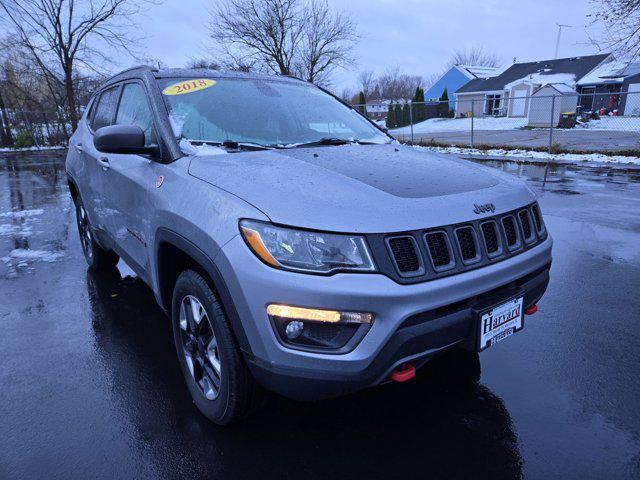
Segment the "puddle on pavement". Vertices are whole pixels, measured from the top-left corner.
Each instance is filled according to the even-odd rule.
[[[0,154],[0,233],[0,277],[13,277],[21,273],[28,273],[33,271],[34,264],[41,262],[49,263],[58,261],[65,257],[70,225],[69,217],[71,206],[70,198],[67,191],[63,152],[30,153],[20,154]]]

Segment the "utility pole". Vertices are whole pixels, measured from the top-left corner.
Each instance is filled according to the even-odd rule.
[[[555,49],[554,59],[558,59],[558,53],[560,41],[561,36],[562,28],[570,28],[574,26],[564,24],[560,24],[556,23],[558,27],[558,31]]]

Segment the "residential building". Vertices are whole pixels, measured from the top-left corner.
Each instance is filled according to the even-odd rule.
[[[545,85],[563,85],[570,88],[573,92],[577,92],[578,82],[608,59],[609,54],[593,55],[523,63],[515,63],[498,75],[485,79],[479,78],[470,81],[456,91],[456,117],[468,116],[473,109],[474,116],[490,115],[495,116],[528,117],[531,95]],[[578,95],[574,93],[573,97],[577,106]]]

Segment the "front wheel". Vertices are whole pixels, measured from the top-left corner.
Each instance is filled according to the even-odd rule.
[[[180,366],[188,388],[197,407],[210,420],[220,425],[226,425],[245,417],[257,407],[262,393],[245,365],[225,314],[205,279],[197,271],[187,270],[181,274],[175,284],[172,303],[172,318],[175,344]]]
[[[86,261],[90,268],[97,270],[104,270],[113,268],[119,262],[119,256],[113,251],[104,249],[98,245],[94,237],[86,210],[79,196],[76,200],[76,217],[79,235],[83,251]]]

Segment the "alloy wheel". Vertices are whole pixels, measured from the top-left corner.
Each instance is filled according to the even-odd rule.
[[[219,394],[221,383],[221,360],[217,340],[208,315],[202,303],[195,297],[191,295],[187,295],[181,300],[179,321],[183,352],[189,371],[205,397],[210,400],[216,399]]]
[[[83,205],[79,205],[77,213],[78,221],[78,225],[82,247],[85,254],[90,261],[93,257],[92,240],[92,236],[87,215]]]

